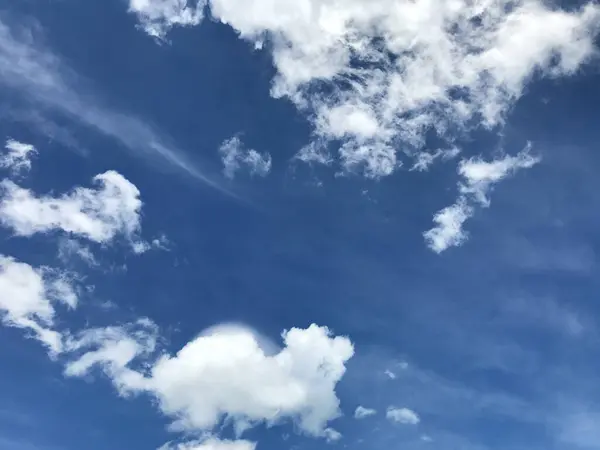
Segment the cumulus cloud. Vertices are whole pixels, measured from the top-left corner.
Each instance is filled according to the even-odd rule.
[[[34,337],[47,346],[51,354],[58,354],[63,350],[62,335],[53,329],[55,313],[54,303],[62,303],[69,307],[75,307],[77,303],[77,296],[73,287],[62,274],[46,269],[37,269],[25,263],[17,261],[11,257],[0,255],[0,314],[4,325],[25,329],[32,333]]]
[[[232,422],[239,432],[261,422],[272,424],[288,419],[294,420],[299,429],[310,435],[333,438],[337,435],[333,431],[326,431],[327,422],[339,416],[339,401],[335,393],[335,386],[345,372],[345,363],[353,354],[353,346],[346,337],[333,337],[327,328],[313,325],[306,329],[291,329],[283,333],[284,348],[274,354],[266,353],[255,334],[246,329],[234,327],[218,327],[186,344],[176,355],[163,355],[143,374],[131,368],[130,364],[137,356],[152,350],[155,340],[145,327],[135,335],[121,329],[97,330],[77,341],[98,347],[94,351],[86,353],[66,368],[69,375],[83,375],[96,365],[101,366],[115,382],[121,393],[146,392],[155,397],[162,412],[175,419],[172,429],[196,432],[209,432],[225,419]]]
[[[375,409],[367,408],[362,406],[358,406],[355,411],[353,416],[357,419],[363,419],[365,418],[376,414],[376,410]]]
[[[79,187],[58,197],[38,196],[30,190],[20,187],[10,180],[5,180],[0,183],[0,188],[2,197],[0,201],[0,222],[19,236],[25,236],[59,230],[74,236],[80,236],[98,243],[108,243],[120,234],[134,244],[140,231],[140,212],[142,204],[138,188],[116,171],[108,171],[94,177],[93,181],[97,185],[92,188]]]
[[[242,143],[238,137],[234,137],[224,141],[219,150],[224,167],[223,172],[226,177],[232,179],[238,171],[243,169],[248,170],[251,175],[257,175],[263,177],[269,173],[272,164],[271,157],[268,153],[261,154],[252,149],[245,149]]]
[[[460,245],[467,240],[468,234],[463,228],[464,223],[474,214],[476,204],[487,208],[490,204],[489,193],[495,184],[521,169],[531,168],[540,161],[539,157],[531,156],[530,151],[531,147],[529,143],[520,153],[514,156],[506,155],[496,160],[486,161],[480,158],[472,158],[461,161],[457,170],[462,180],[458,183],[459,197],[454,204],[444,208],[434,215],[435,227],[425,232],[424,237],[429,248],[438,254],[451,247]]]
[[[373,0],[365,10],[363,0],[249,0],[241,3],[236,0],[209,0],[211,16],[234,28],[241,37],[259,46],[266,42],[277,71],[272,88],[272,96],[289,98],[313,120],[316,138],[340,143],[338,155],[344,168],[355,171],[362,169],[367,176],[376,177],[390,174],[398,165],[398,150],[419,161],[426,133],[434,131],[445,140],[472,126],[493,127],[502,123],[508,110],[522,94],[525,86],[532,78],[541,76],[560,77],[571,75],[594,54],[594,41],[600,22],[600,6],[591,1],[577,9],[563,10],[542,0],[455,0],[441,3],[428,0]],[[170,1],[181,9],[185,2]]]
[[[196,25],[203,19],[203,10],[206,5],[206,0],[129,0],[129,11],[136,14],[144,30],[152,36],[159,38],[163,38],[168,30],[173,26]]]
[[[386,418],[391,421],[394,422],[409,425],[416,425],[420,423],[420,419],[418,415],[413,411],[407,408],[403,408],[389,407],[386,413]]]
[[[5,146],[5,152],[0,157],[0,168],[8,169],[15,175],[31,170],[31,157],[38,153],[33,145],[17,141],[12,139],[7,139]]]

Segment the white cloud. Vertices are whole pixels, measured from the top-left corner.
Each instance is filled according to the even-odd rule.
[[[367,408],[362,406],[358,406],[355,411],[354,416],[357,419],[362,419],[376,414],[376,410],[375,409]]]
[[[392,380],[397,378],[397,375],[393,372],[388,369],[386,369],[384,373],[388,378],[392,379]]]
[[[338,441],[343,437],[341,433],[338,431],[332,428],[327,428],[323,430],[323,434],[326,440],[330,443]]]
[[[26,171],[29,171],[31,167],[31,157],[37,153],[36,149],[33,145],[20,142],[12,139],[8,139],[5,144],[5,153],[0,156],[0,168],[8,169],[14,174],[19,174]]]
[[[212,16],[234,28],[240,36],[260,47],[266,40],[277,72],[272,90],[274,97],[287,97],[314,121],[316,139],[341,140],[341,162],[345,168],[354,171],[362,164],[371,177],[389,175],[397,166],[398,150],[416,158],[418,165],[426,133],[434,129],[441,138],[452,137],[452,130],[479,125],[490,128],[502,123],[506,114],[534,76],[561,77],[571,75],[594,54],[594,40],[600,24],[600,6],[590,1],[579,9],[563,10],[542,0],[454,0],[441,3],[429,0],[373,0],[365,10],[363,0],[249,0],[241,3],[237,0],[210,0],[209,5]]]
[[[459,246],[467,240],[468,234],[463,228],[464,223],[473,215],[473,208],[469,206],[464,198],[460,198],[456,203],[441,210],[434,215],[433,220],[437,225],[423,234],[429,248],[435,252],[440,253],[450,247],[455,246]]]
[[[68,375],[84,375],[95,365],[101,365],[122,393],[146,392],[156,397],[161,412],[175,419],[172,429],[200,432],[213,430],[224,418],[230,420],[239,432],[261,422],[272,424],[287,419],[294,420],[299,429],[314,436],[334,437],[334,433],[326,431],[327,422],[339,416],[339,401],[335,393],[335,386],[345,372],[345,363],[353,354],[353,346],[346,337],[332,337],[327,328],[313,325],[306,329],[292,329],[283,333],[284,347],[277,353],[265,352],[256,335],[248,330],[234,327],[217,327],[189,342],[175,356],[163,355],[143,374],[131,369],[130,364],[137,356],[148,352],[156,341],[145,328],[134,335],[121,329],[97,330],[79,341],[99,348],[82,356],[67,367]],[[72,345],[80,349],[82,344]]]
[[[212,437],[207,439],[199,441],[193,441],[176,444],[169,443],[162,446],[157,450],[254,450],[256,446],[255,442],[244,440],[223,440]]]
[[[263,177],[267,175],[270,171],[272,162],[269,153],[261,154],[252,149],[245,149],[239,138],[234,137],[223,142],[219,149],[224,167],[224,173],[226,177],[232,179],[238,171],[243,168],[249,171],[250,175],[257,175]]]
[[[60,230],[75,236],[83,237],[99,243],[107,243],[113,240],[117,235],[121,235],[134,244],[140,231],[140,210],[142,205],[138,188],[114,170],[94,176],[95,188],[79,187],[59,197],[37,196],[32,191],[20,187],[10,180],[5,180],[0,183],[2,197],[0,203],[0,220],[3,225],[9,228],[16,234],[22,236],[30,236],[37,233],[43,233],[55,230]]]
[[[386,413],[386,418],[391,421],[398,423],[410,425],[415,425],[419,423],[420,419],[418,415],[413,411],[407,408],[403,408],[389,407]]]
[[[163,38],[168,30],[174,26],[184,26],[197,25],[203,19],[203,10],[206,5],[206,0],[129,0],[129,11],[136,14],[144,30],[153,37]]]
[[[61,334],[53,329],[55,311],[53,303],[61,302],[70,307],[75,307],[77,303],[77,297],[73,288],[67,279],[59,273],[41,269],[36,269],[29,265],[6,256],[0,254],[0,312],[3,324],[31,331],[35,337],[48,347],[51,354],[57,354],[61,352],[63,347]]]
[[[467,240],[468,234],[463,228],[464,223],[473,215],[477,204],[486,208],[491,204],[488,196],[494,185],[519,170],[533,167],[540,161],[540,157],[535,157],[530,154],[531,147],[529,143],[520,153],[515,156],[506,155],[501,158],[489,162],[479,158],[473,158],[461,161],[458,168],[458,172],[462,179],[459,183],[459,197],[454,204],[444,208],[434,215],[436,226],[423,234],[429,248],[435,252],[440,253],[452,246],[459,246]]]

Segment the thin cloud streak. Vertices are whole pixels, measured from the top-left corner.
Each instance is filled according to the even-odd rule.
[[[29,30],[7,25],[5,18],[0,16],[0,85],[19,92],[46,107],[64,114],[118,141],[135,154],[148,158],[160,158],[194,178],[223,193],[237,198],[237,196],[203,173],[177,149],[167,143],[165,138],[149,125],[136,117],[103,107],[97,98],[86,89],[81,89],[82,80],[53,53],[36,44]]]

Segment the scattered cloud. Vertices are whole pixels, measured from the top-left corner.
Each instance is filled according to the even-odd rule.
[[[33,145],[17,141],[12,139],[7,139],[5,146],[5,153],[0,156],[0,168],[8,169],[15,175],[31,170],[31,157],[38,153]]]
[[[420,423],[420,419],[418,415],[413,411],[407,408],[403,408],[389,407],[386,413],[386,418],[391,421],[394,422],[409,425],[416,425]]]
[[[354,414],[354,418],[357,419],[363,419],[371,416],[376,414],[378,412],[374,409],[368,408],[362,406],[358,406],[355,411]]]
[[[415,160],[416,167],[423,167],[424,157],[420,155],[427,133],[433,131],[444,140],[450,141],[463,131],[476,126],[491,128],[502,124],[506,113],[522,94],[527,83],[535,76],[557,78],[572,75],[594,54],[594,40],[600,26],[600,6],[590,1],[579,8],[566,11],[541,0],[486,0],[482,2],[459,0],[442,4],[425,0],[407,2],[392,0],[374,0],[366,12],[362,0],[309,0],[285,3],[285,8],[270,0],[248,0],[241,5],[237,0],[210,0],[209,5],[212,16],[235,29],[241,38],[270,51],[277,71],[272,90],[273,97],[287,97],[313,120],[315,139],[337,144],[342,167],[350,172],[364,168],[365,175],[372,177],[390,175],[398,165],[398,151]],[[176,5],[172,11],[184,11],[186,2],[147,2],[143,5],[160,4]],[[172,23],[186,25],[185,21]]]
[[[118,235],[122,235],[135,245],[140,231],[140,212],[142,204],[138,188],[116,171],[108,171],[93,177],[96,186],[92,188],[79,187],[58,197],[38,196],[31,191],[20,187],[10,180],[0,182],[1,197],[0,204],[0,222],[6,227],[10,228],[16,235],[25,236],[59,230],[74,236],[80,236],[98,243],[109,243]]]
[[[53,329],[55,313],[54,303],[58,302],[70,307],[75,307],[77,303],[77,297],[73,288],[65,277],[47,270],[34,268],[26,263],[20,262],[8,256],[0,255],[0,312],[3,324],[27,330],[32,333],[34,337],[43,343],[53,355],[60,353],[63,348],[61,334]]]
[[[234,137],[223,142],[219,150],[224,167],[224,175],[228,178],[233,179],[235,175],[239,170],[244,169],[248,170],[251,175],[256,175],[264,177],[270,172],[272,162],[269,153],[261,154],[252,149],[245,149],[241,141],[238,137]]]
[[[444,208],[434,215],[433,220],[437,225],[423,234],[429,248],[435,252],[440,253],[452,246],[459,246],[467,240],[468,234],[463,228],[464,223],[474,214],[475,206],[489,207],[490,201],[488,196],[494,185],[519,170],[530,168],[540,161],[540,157],[535,157],[530,154],[531,147],[529,143],[520,153],[515,156],[506,155],[501,158],[489,162],[479,158],[472,158],[460,161],[458,172],[462,179],[458,185],[460,195],[454,204]]]

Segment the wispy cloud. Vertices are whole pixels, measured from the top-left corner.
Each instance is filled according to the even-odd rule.
[[[5,152],[0,155],[0,168],[4,168],[10,170],[15,175],[31,170],[31,158],[38,152],[32,145],[17,141],[13,139],[7,139],[5,146]]]
[[[245,148],[241,140],[237,136],[223,142],[219,150],[222,160],[224,168],[223,170],[224,174],[227,178],[233,179],[236,173],[241,170],[247,170],[253,176],[255,175],[265,177],[270,172],[272,163],[271,157],[269,153],[261,154],[254,150]]]
[[[464,223],[474,214],[476,205],[487,207],[491,204],[488,196],[494,185],[517,171],[523,169],[531,168],[540,161],[540,157],[535,157],[530,154],[531,147],[528,143],[525,149],[515,156],[506,155],[500,158],[490,161],[486,161],[480,158],[473,158],[461,161],[458,168],[458,172],[462,179],[459,183],[459,196],[456,202],[435,214],[433,220],[437,225],[423,234],[429,248],[438,254],[451,247],[458,246],[465,242],[468,237],[466,232],[463,228]]]
[[[78,121],[118,141],[126,148],[142,157],[160,161],[166,161],[182,171],[222,192],[229,193],[199,169],[178,149],[169,143],[168,139],[140,118],[104,107],[101,99],[91,91],[88,83],[71,70],[58,56],[37,42],[30,30],[8,23],[5,17],[0,16],[0,84],[18,91],[46,108],[65,114],[74,121]]]

